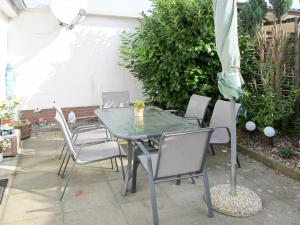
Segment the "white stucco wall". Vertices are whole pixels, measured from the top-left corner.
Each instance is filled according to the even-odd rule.
[[[7,32],[8,20],[6,16],[4,16],[0,11],[0,101],[3,101],[5,98],[5,75],[6,62],[7,48]]]
[[[131,101],[143,98],[141,86],[133,76],[125,69],[117,65],[120,61],[119,55],[120,37],[120,33],[124,30],[133,30],[138,23],[138,19],[104,16],[88,16],[78,25],[71,31],[66,31],[63,27],[59,26],[58,22],[51,12],[23,11],[18,18],[12,21],[8,29],[8,59],[15,69],[17,84],[17,94],[21,99],[22,102],[21,109],[48,108],[52,106],[53,100],[65,107],[85,106],[101,104],[101,91],[116,91],[129,90]]]

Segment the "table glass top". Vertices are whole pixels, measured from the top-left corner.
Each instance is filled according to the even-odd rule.
[[[133,139],[139,139],[151,137],[163,134],[165,132],[172,132],[179,131],[192,130],[199,129],[199,126],[189,121],[183,119],[175,115],[165,111],[157,107],[151,106],[145,107],[144,116],[134,116],[134,107],[122,108],[108,108],[104,109],[102,108],[94,110],[96,114],[101,120],[113,135],[119,138],[135,140]]]

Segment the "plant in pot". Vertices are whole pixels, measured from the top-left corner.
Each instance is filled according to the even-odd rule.
[[[15,98],[13,99],[11,99],[5,102],[1,102],[0,105],[0,125],[9,125],[13,123],[13,120],[16,116],[17,118],[18,110],[17,112],[17,107],[20,103],[19,99]]]
[[[30,121],[28,120],[16,120],[18,121],[14,121],[12,125],[13,125],[14,129],[19,129],[21,133],[21,140],[31,137],[32,131],[32,125]]]
[[[9,145],[9,141],[3,138],[3,136],[0,136],[0,161],[4,160],[3,159],[3,151],[10,147]]]
[[[145,105],[143,101],[135,101],[134,104],[134,114],[135,116],[139,116],[142,117],[144,114],[144,109]]]

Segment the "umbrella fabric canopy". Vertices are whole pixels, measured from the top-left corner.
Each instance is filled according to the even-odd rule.
[[[237,9],[236,0],[214,0],[214,13],[215,33],[217,52],[222,65],[222,72],[218,73],[218,83],[219,89],[223,96],[227,99],[239,98],[242,93],[241,85],[243,84],[243,80],[241,76],[239,71],[240,65],[240,55],[238,43],[237,20]]]
[[[12,67],[9,63],[6,68],[5,78],[6,82],[6,99],[8,100],[12,99],[16,97],[15,89],[16,89],[15,75]]]
[[[214,13],[215,33],[217,51],[220,61],[222,65],[222,72],[218,73],[218,83],[219,89],[222,94],[226,99],[230,99],[231,103],[231,129],[230,127],[231,135],[231,174],[230,191],[234,196],[236,193],[236,160],[237,156],[236,145],[236,132],[235,103],[234,99],[239,98],[242,93],[242,88],[243,80],[239,71],[240,63],[240,55],[238,43],[237,20],[237,7],[236,0],[213,0]]]

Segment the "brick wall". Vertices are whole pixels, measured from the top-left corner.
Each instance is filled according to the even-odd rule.
[[[54,119],[55,113],[53,109],[43,109],[40,115],[36,115],[34,114],[34,110],[22,110],[21,113],[21,118],[22,120],[26,119],[32,122],[33,123],[37,123],[38,119],[41,118],[42,118],[48,122],[54,122]],[[89,106],[85,107],[72,107],[62,108],[65,117],[67,120],[67,117],[70,111],[74,111],[76,115],[76,117],[85,116],[94,115],[94,110],[100,107],[98,106]]]

